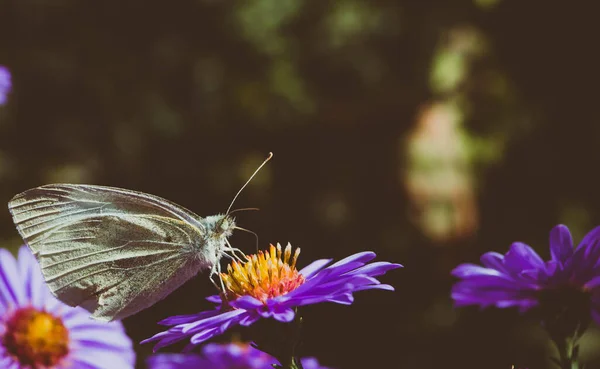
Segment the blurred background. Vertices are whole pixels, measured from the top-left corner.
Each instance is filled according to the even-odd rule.
[[[352,307],[320,304],[305,309],[302,353],[334,368],[470,368],[551,367],[545,357],[553,353],[541,329],[514,311],[454,309],[448,293],[454,281],[449,272],[462,261],[476,262],[483,251],[506,251],[512,241],[524,241],[548,258],[548,232],[557,222],[569,225],[577,240],[600,221],[598,91],[598,23],[593,10],[559,1],[461,0],[414,1],[400,0],[261,0],[227,1],[218,0],[150,1],[0,0],[0,64],[11,70],[13,87],[0,111],[0,199],[6,203],[15,194],[35,186],[55,182],[103,184],[144,191],[170,199],[204,216],[224,212],[236,191],[271,150],[276,155],[239,198],[236,207],[259,207],[261,211],[238,213],[238,224],[259,233],[261,249],[276,241],[302,247],[301,267],[318,258],[340,258],[364,250],[374,250],[379,259],[401,263],[406,267],[381,278],[397,287],[397,292],[370,291],[358,294]],[[203,298],[215,291],[203,274],[155,306],[125,321],[128,332],[137,343],[161,330],[155,322],[170,315],[191,313],[211,306]],[[15,250],[22,243],[7,212],[0,212],[0,246]],[[592,329],[583,341],[583,360],[600,366],[600,334]],[[255,249],[254,236],[238,232],[231,242],[249,253]],[[137,345],[140,367],[152,347]]]

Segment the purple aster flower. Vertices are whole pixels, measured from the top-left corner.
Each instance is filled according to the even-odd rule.
[[[11,75],[8,69],[2,66],[0,66],[0,105],[2,105],[6,103],[8,93],[10,92],[12,86],[11,79]]]
[[[191,340],[187,350],[219,334],[236,325],[248,326],[263,318],[273,318],[281,322],[290,322],[295,318],[295,307],[324,302],[331,302],[348,305],[353,303],[353,292],[371,289],[393,290],[392,286],[380,283],[375,277],[385,274],[387,271],[401,267],[401,265],[385,262],[375,262],[368,264],[376,255],[372,252],[363,252],[355,254],[327,267],[331,260],[318,260],[299,271],[295,267],[300,250],[291,255],[291,245],[288,244],[283,253],[279,243],[276,249],[272,244],[270,250],[248,257],[248,261],[243,263],[233,262],[221,276],[226,288],[226,296],[216,295],[207,298],[216,305],[214,310],[201,312],[197,314],[170,317],[158,323],[171,327],[141,343],[157,341],[154,350],[185,339]]]
[[[104,323],[92,320],[86,310],[65,305],[54,297],[44,282],[36,260],[26,246],[22,246],[19,250],[17,261],[5,248],[0,250],[0,367],[7,369],[33,369],[37,368],[52,369],[75,368],[80,369],[128,369],[134,367],[135,357],[131,341],[125,333],[121,322]]]
[[[248,344],[236,343],[231,343],[227,344],[208,344],[203,347],[202,354],[160,354],[151,356],[147,361],[148,369],[273,369],[274,364],[278,365],[279,363],[274,357],[253,347]],[[305,358],[301,359],[303,369],[329,369],[321,366],[315,358]]]
[[[482,266],[471,264],[462,264],[453,270],[452,274],[461,280],[454,285],[451,295],[456,306],[477,305],[482,307],[495,306],[500,308],[517,307],[522,312],[535,308],[546,312],[544,316],[556,316],[567,309],[576,310],[578,314],[583,313],[589,317],[590,310],[596,322],[600,324],[600,248],[600,227],[596,227],[585,236],[574,250],[571,234],[565,225],[557,225],[550,231],[550,261],[545,261],[529,246],[520,242],[513,243],[505,255],[494,252],[485,253],[481,258]]]

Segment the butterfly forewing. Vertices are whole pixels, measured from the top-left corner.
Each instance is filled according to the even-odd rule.
[[[153,304],[167,295],[197,273],[200,268],[211,266],[212,261],[203,259],[197,250],[205,244],[203,227],[197,215],[171,202],[153,195],[111,187],[66,184],[62,185],[47,185],[29,190],[16,196],[10,201],[9,206],[16,227],[39,261],[45,279],[53,294],[62,301],[72,306],[82,306],[91,312],[94,318],[102,320],[120,319],[133,314]]]

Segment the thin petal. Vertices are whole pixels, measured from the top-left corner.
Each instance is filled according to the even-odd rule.
[[[26,301],[17,265],[17,262],[12,254],[5,249],[0,249],[0,304],[5,307],[22,305],[26,304]]]
[[[356,274],[365,274],[374,277],[384,275],[387,271],[403,267],[403,265],[386,262],[375,262],[368,264],[358,268],[349,273]]]
[[[200,331],[212,326],[225,323],[225,322],[238,316],[246,312],[243,310],[239,309],[230,311],[224,313],[191,323],[184,325],[182,329],[182,333],[193,333],[196,331]]]
[[[577,247],[577,249],[581,248],[586,247],[591,244],[600,239],[600,226],[596,227],[586,234]]]
[[[207,311],[195,314],[185,315],[172,316],[163,320],[159,321],[158,324],[167,326],[171,326],[190,323],[200,320],[215,316],[221,314],[221,311],[216,309],[211,311]]]
[[[333,268],[340,267],[353,262],[363,263],[363,264],[375,258],[376,254],[374,252],[368,251],[364,251],[366,252],[362,252],[351,255],[337,262],[330,266],[330,268]]]
[[[67,367],[72,367],[80,369],[98,369],[98,367],[95,363],[84,360],[76,359],[75,360],[69,361],[67,365],[69,366]]]
[[[487,252],[481,256],[480,260],[483,265],[488,268],[491,268],[503,273],[506,273],[506,268],[504,264],[504,255],[496,252]]]
[[[155,369],[187,369],[202,368],[207,364],[203,358],[199,355],[185,354],[157,354],[149,357],[146,361],[148,368]]]
[[[573,246],[573,242],[572,237],[569,230],[565,225],[559,224],[552,229],[550,233],[550,249],[552,260],[558,261],[563,264],[568,258],[572,256],[574,251]]]
[[[583,288],[589,289],[593,289],[599,286],[600,286],[600,276],[598,276],[593,278],[583,286],[585,287]]]
[[[219,332],[217,328],[213,328],[211,329],[205,330],[198,333],[197,333],[191,337],[190,342],[193,344],[199,344],[219,334]]]
[[[469,278],[475,276],[481,276],[485,275],[488,276],[494,276],[503,277],[506,275],[496,270],[484,267],[474,264],[466,263],[458,266],[451,272],[451,275],[458,278]]]
[[[220,295],[214,295],[207,297],[206,300],[213,303],[220,304],[222,303],[222,300]]]
[[[239,323],[240,325],[244,326],[248,326],[254,323],[260,319],[262,317],[258,314],[248,314],[248,315],[241,319]]]
[[[251,296],[242,296],[240,297],[234,301],[230,302],[230,305],[236,308],[248,310],[253,310],[259,308],[263,306],[263,303],[255,298]]]
[[[505,264],[508,270],[517,274],[526,269],[544,269],[545,264],[542,258],[529,246],[521,242],[514,242],[511,246],[505,257]]]
[[[353,303],[354,299],[353,295],[349,293],[348,293],[337,295],[335,296],[327,299],[328,302],[331,302],[344,305],[349,305]]]
[[[294,319],[295,315],[294,310],[290,308],[286,307],[277,307],[273,309],[273,318],[281,322],[285,323],[290,322]]]
[[[377,289],[381,290],[394,291],[395,289],[394,287],[388,284],[376,284],[378,285],[373,285],[361,286],[355,289],[354,291],[356,292],[364,290]]]
[[[164,347],[171,345],[187,338],[187,336],[181,335],[172,335],[162,339],[153,347],[153,352],[155,352]],[[149,342],[150,342],[155,336],[151,338],[143,341],[140,343],[143,344]]]
[[[300,275],[301,274],[307,279],[311,278],[312,276],[321,270],[333,260],[331,259],[321,259],[313,262],[299,271]]]
[[[118,352],[113,352],[105,350],[99,350],[87,348],[72,353],[73,361],[80,363],[73,368],[83,368],[82,364],[86,364],[95,369],[129,369],[134,367],[133,361],[134,357],[127,358]]]

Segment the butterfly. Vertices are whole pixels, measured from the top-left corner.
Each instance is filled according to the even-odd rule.
[[[236,252],[244,254],[229,244],[228,238],[237,227],[230,208],[243,189],[272,156],[271,152],[268,158],[260,165],[238,192],[224,214],[202,217],[166,199],[145,193],[112,187],[76,184],[50,184],[28,190],[13,197],[8,206],[18,231],[39,262],[44,279],[54,296],[70,306],[80,306],[89,311],[94,319],[104,321],[120,320],[147,308],[168,295],[202,270],[211,269],[211,279],[220,272],[220,260],[222,256],[237,257]]]

